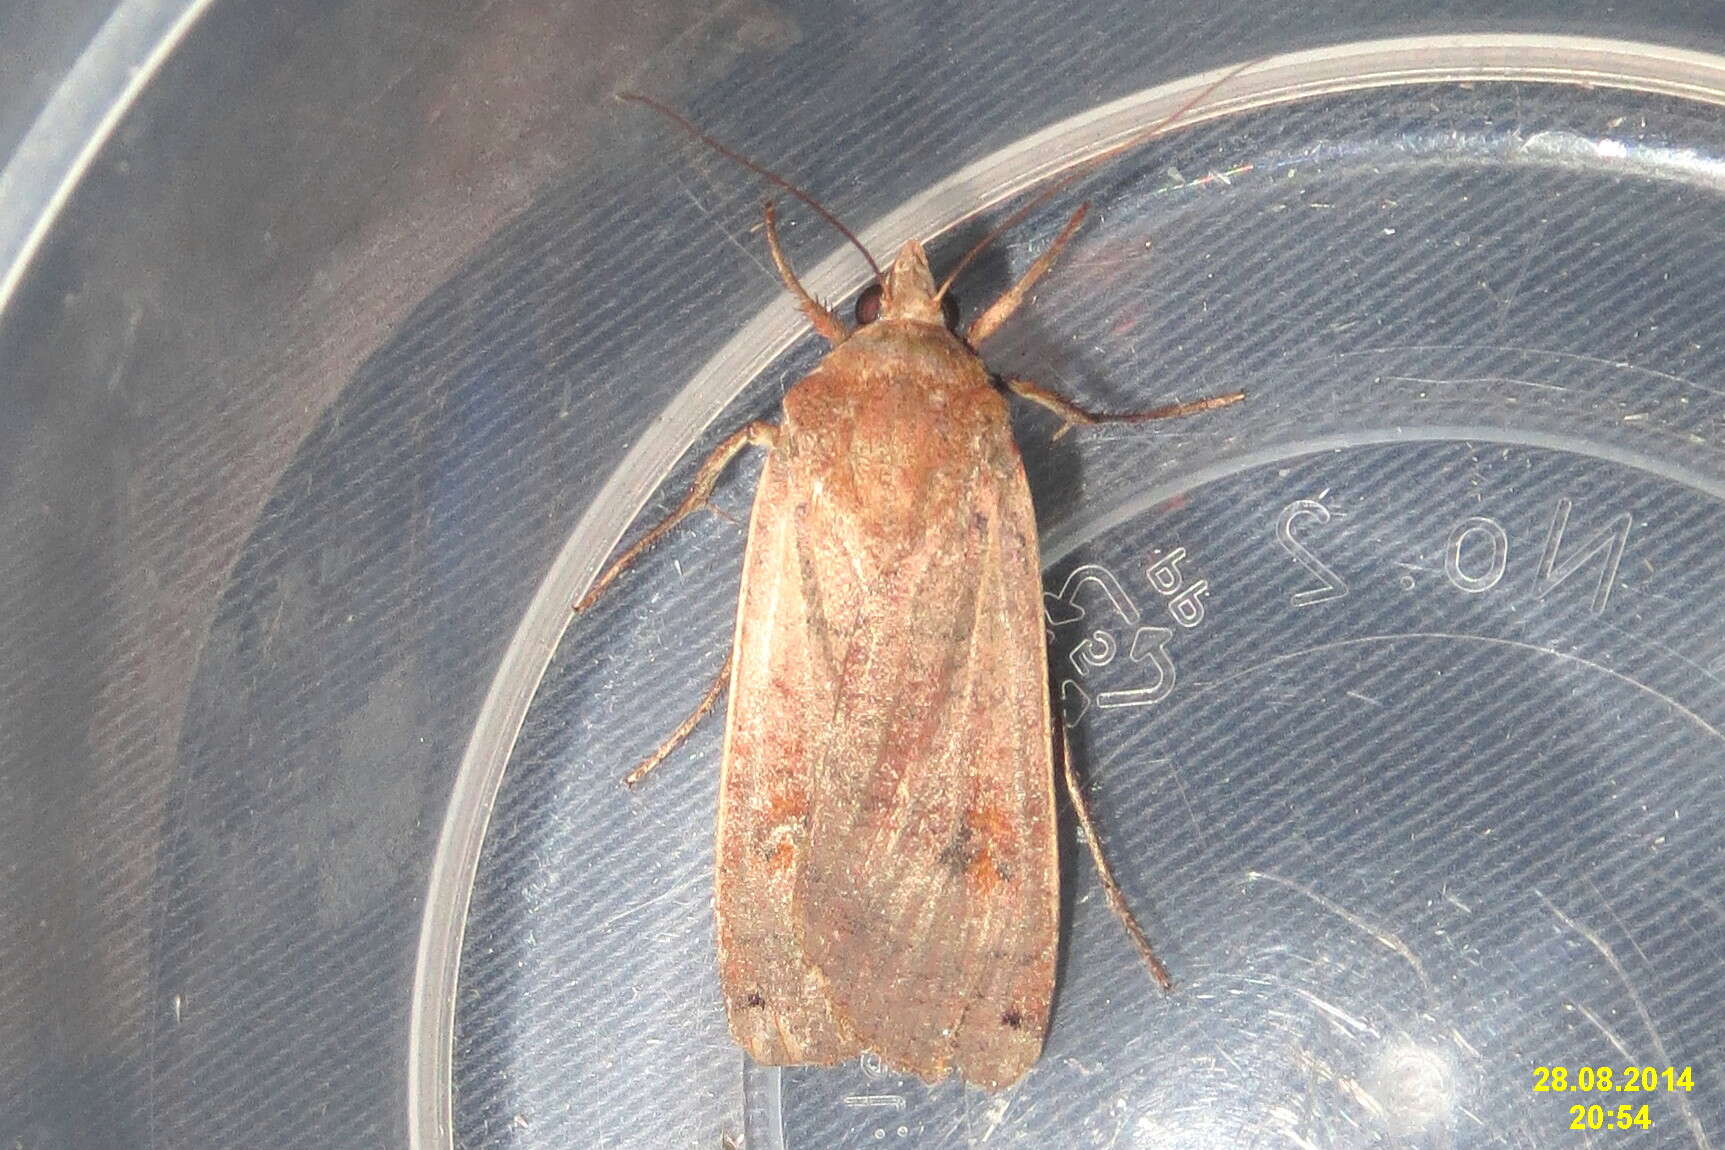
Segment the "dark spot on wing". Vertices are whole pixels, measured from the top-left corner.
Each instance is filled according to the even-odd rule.
[[[749,994],[744,1001],[744,1006],[750,1008],[763,1008],[766,1004],[766,1000],[760,993],[756,992]]]
[[[1009,1010],[1001,1015],[1001,1023],[1007,1027],[1015,1030],[1023,1028],[1024,1020],[1022,1013],[1016,1010]]]
[[[971,826],[966,823],[961,823],[955,832],[951,842],[943,849],[938,857],[941,864],[957,874],[963,874],[980,853],[980,846],[973,842],[974,834]]]

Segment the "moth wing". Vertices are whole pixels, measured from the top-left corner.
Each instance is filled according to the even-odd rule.
[[[720,980],[732,1032],[739,1045],[758,1062],[769,1065],[832,1064],[857,1055],[861,1050],[835,1019],[821,981],[805,959],[793,919],[793,898],[807,839],[807,815],[812,775],[810,734],[791,719],[831,708],[833,686],[823,664],[798,555],[797,507],[806,485],[789,452],[773,451],[762,470],[751,519],[738,614],[717,823],[715,909]]]
[[[832,670],[818,711],[791,718],[812,747],[806,853],[798,875],[793,910],[806,955],[823,982],[834,1016],[858,1045],[890,1064],[934,1081],[956,1067],[968,1082],[994,1089],[1019,1079],[1040,1054],[1051,1005],[1058,930],[1058,874],[1046,657],[1034,515],[1023,468],[1001,404],[974,428],[968,470],[942,471],[916,500],[921,537],[892,564],[860,572],[861,594],[846,593],[843,564],[831,555],[804,557],[805,601],[814,604]]]

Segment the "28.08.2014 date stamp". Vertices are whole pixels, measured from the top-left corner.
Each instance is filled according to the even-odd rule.
[[[1602,1066],[1534,1066],[1532,1088],[1535,1093],[1607,1093],[1611,1094],[1688,1093],[1693,1089],[1693,1073],[1690,1067]],[[1625,1102],[1614,1106],[1601,1104],[1577,1104],[1570,1107],[1570,1130],[1619,1130],[1650,1129],[1653,1125],[1649,1105]]]

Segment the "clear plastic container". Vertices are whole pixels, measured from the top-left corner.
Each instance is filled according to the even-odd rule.
[[[776,1071],[749,1066],[728,1043],[710,955],[711,827],[722,719],[712,721],[636,795],[616,781],[694,703],[728,647],[752,468],[727,479],[718,515],[691,524],[561,639],[513,749],[468,924],[456,1067],[509,1067],[506,1090],[458,1075],[457,1110],[476,1145],[510,1113],[531,1115],[520,1141],[699,1145],[703,1128],[761,1146],[1242,1146],[1261,1136],[1303,1145],[1552,1143],[1570,1135],[1570,1104],[1624,1099],[1535,1093],[1535,1066],[1689,1065],[1720,1039],[1721,1016],[1697,992],[1715,973],[1697,937],[1718,937],[1724,574],[1717,437],[1725,413],[1706,324],[1725,253],[1712,237],[1721,124],[1717,110],[1666,96],[1559,85],[1415,83],[1443,53],[1414,42],[1272,60],[1216,94],[1237,109],[1123,157],[1030,221],[958,288],[963,299],[989,299],[1041,248],[1081,194],[1095,218],[1021,318],[987,350],[990,365],[1116,410],[1244,388],[1248,404],[1196,420],[1051,438],[1052,420],[1032,409],[1018,420],[1043,528],[1053,669],[1116,863],[1181,982],[1161,995],[1107,911],[1087,858],[1066,840],[1068,937],[1051,1035],[1039,1068],[1005,1096],[921,1084],[870,1065]],[[924,222],[955,203],[991,203],[1025,172],[1057,170],[1111,135],[1154,120],[1201,78],[1031,137],[907,204],[870,233],[883,252],[903,233],[940,234],[935,261],[955,258],[995,214],[943,231]],[[773,405],[819,351],[807,338],[773,362],[703,430],[647,504],[662,514],[712,439]],[[751,356],[772,358],[791,310],[776,302],[680,398],[695,406]],[[1722,1110],[1701,1091],[1645,1097],[1653,1127],[1621,1132],[1650,1144],[1712,1126]],[[576,587],[605,547],[566,557]]]
[[[123,5],[101,14],[58,85],[20,80],[31,115],[0,174],[1,560],[10,618],[1,646],[0,1142],[55,1146],[816,1146],[1510,1146],[1574,1141],[1571,1106],[1648,1105],[1652,1127],[1599,1133],[1627,1145],[1703,1145],[1725,1126],[1719,1070],[1725,682],[1725,400],[1717,326],[1725,61],[1705,12],[1527,4],[1512,27],[1409,5],[1034,9],[487,9],[482,15],[363,3],[290,16],[259,6]],[[566,631],[567,608],[622,536],[664,511],[715,439],[776,401],[820,353],[763,263],[758,184],[610,94],[641,87],[813,190],[883,254],[912,234],[948,263],[1029,188],[1167,112],[1223,67],[1258,59],[1176,132],[1112,161],[1015,228],[958,286],[972,307],[1011,281],[1082,198],[1092,219],[987,360],[1109,410],[1244,388],[1248,403],[1183,423],[1053,436],[1043,413],[1017,413],[1044,541],[1052,664],[1107,848],[1179,986],[1158,992],[1105,907],[1087,856],[1063,825],[1065,928],[1053,1027],[1041,1063],[1006,1094],[905,1080],[870,1065],[766,1071],[729,1043],[712,963],[711,840],[721,722],[712,720],[636,794],[618,780],[697,700],[727,648],[755,463],[728,472],[717,500]],[[1694,1067],[1689,1092],[1537,1092],[1537,1066]],[[830,232],[788,206],[790,254],[818,292],[847,300],[863,270]]]

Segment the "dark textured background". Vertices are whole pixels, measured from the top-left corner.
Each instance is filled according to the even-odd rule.
[[[1484,87],[1346,97],[1181,136],[1091,182],[1103,213],[991,360],[1108,405],[1247,385],[1252,407],[1149,436],[1110,431],[1049,447],[1039,416],[1023,423],[1054,573],[1104,562],[1154,618],[1147,551],[1182,544],[1211,588],[1206,623],[1173,641],[1182,685],[1164,707],[1083,716],[1078,740],[1118,865],[1183,984],[1173,999],[1150,994],[1071,850],[1073,924],[1049,1054],[1018,1096],[852,1083],[862,1071],[761,1076],[728,1045],[712,980],[707,886],[716,729],[710,727],[638,797],[613,781],[687,707],[723,653],[741,531],[707,516],[563,642],[498,799],[465,950],[455,1060],[461,1145],[714,1145],[725,1128],[772,1146],[761,1100],[782,1087],[790,1145],[1084,1144],[1237,1145],[1247,1136],[1349,1146],[1397,1135],[1431,1145],[1544,1144],[1567,1119],[1524,1085],[1537,1060],[1697,1061],[1690,1109],[1658,1096],[1651,1143],[1720,1135],[1718,912],[1719,612],[1718,115],[1604,92]],[[324,4],[300,10],[229,0],[197,22],[99,153],[0,318],[0,1142],[21,1147],[404,1145],[412,978],[432,854],[479,707],[535,588],[626,447],[743,321],[777,296],[750,229],[760,191],[607,99],[619,85],[645,86],[866,222],[963,164],[1093,104],[1214,63],[1359,36],[1511,27],[1717,44],[1711,5],[1257,5],[1198,16],[1183,6],[955,7]],[[61,71],[100,20],[166,27],[174,4],[0,8],[0,154],[64,109]],[[1541,597],[1538,558],[1557,498],[1573,504],[1564,553],[1625,512],[1633,524],[1606,610],[1589,609],[1598,559]],[[1474,597],[1444,581],[1444,537],[1469,515],[1499,521],[1510,548],[1502,584]],[[1282,507],[1319,499],[1334,518],[1294,529],[1349,584],[1349,597],[1293,609],[1307,576],[1275,538]],[[971,279],[966,298],[984,299],[1057,221],[1045,216]],[[50,164],[0,182],[9,227],[38,207]],[[1366,1105],[1422,1081],[1448,1082],[1442,1115]],[[794,364],[762,376],[731,414],[769,409]],[[793,228],[792,255],[806,264],[833,248],[825,232]],[[902,1099],[890,1116],[842,1103],[858,1093]],[[1166,186],[1251,162],[1231,185]],[[740,515],[750,472],[739,469],[722,502]]]

